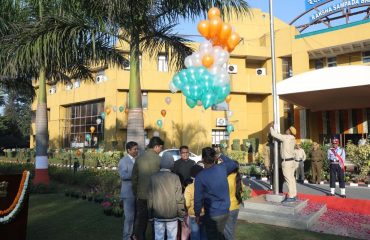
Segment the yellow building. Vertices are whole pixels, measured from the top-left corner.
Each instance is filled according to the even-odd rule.
[[[232,53],[229,62],[229,71],[231,78],[231,100],[229,104],[224,103],[216,108],[205,110],[201,107],[189,108],[182,93],[171,94],[168,86],[175,72],[168,72],[166,55],[150,61],[148,56],[142,56],[140,69],[146,138],[150,138],[157,130],[165,142],[165,147],[179,146],[183,144],[190,146],[192,151],[198,153],[203,145],[219,144],[220,139],[239,139],[258,138],[261,145],[266,142],[269,124],[273,121],[271,87],[271,62],[269,28],[269,15],[254,8],[250,18],[230,22],[243,39]],[[124,110],[128,104],[129,71],[125,69],[109,68],[99,71],[95,82],[75,80],[69,86],[59,83],[55,86],[48,86],[47,103],[48,107],[50,147],[57,148],[86,146],[104,142],[108,149],[117,143],[117,148],[121,150],[126,139],[127,115]],[[301,35],[296,28],[278,19],[275,19],[276,53],[277,59],[277,81],[318,68],[345,65],[368,65],[370,61],[370,24],[368,20],[349,25]],[[299,137],[319,140],[326,134],[333,134],[333,132],[324,132],[317,127],[318,123],[314,121],[319,113],[300,109],[280,100],[281,129],[294,122],[299,129]],[[226,130],[226,122],[233,123],[235,130],[229,136]],[[33,120],[32,126],[31,147],[35,146],[35,125]],[[106,117],[98,125],[101,114],[106,111]],[[370,112],[362,108],[363,116],[368,116]],[[157,124],[157,120],[162,120],[163,124],[161,129]],[[92,135],[90,141],[86,141],[86,134]],[[363,133],[368,132],[368,129],[361,128]],[[162,110],[166,111],[165,117],[161,115]],[[31,108],[36,109],[36,100]],[[95,129],[92,134],[90,130],[93,125]]]

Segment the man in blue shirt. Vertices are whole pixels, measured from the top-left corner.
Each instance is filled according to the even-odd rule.
[[[223,233],[228,216],[230,204],[229,190],[227,176],[229,174],[239,166],[236,163],[222,154],[220,157],[216,156],[216,151],[210,147],[202,148],[202,159],[204,163],[204,170],[197,175],[195,179],[194,206],[195,214],[197,223],[199,223],[201,210],[203,206],[205,210],[204,222],[206,229],[208,239],[216,240],[219,239],[224,239]],[[222,163],[216,165],[217,161],[221,159]]]

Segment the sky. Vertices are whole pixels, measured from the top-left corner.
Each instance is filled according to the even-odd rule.
[[[305,11],[305,0],[273,0],[273,12],[274,16],[288,23],[292,21],[296,17]],[[200,19],[193,22],[190,21],[181,23],[176,29],[179,33],[183,34],[198,35],[197,28],[197,24]],[[246,0],[250,7],[254,8],[258,8],[265,12],[269,13],[269,0]]]

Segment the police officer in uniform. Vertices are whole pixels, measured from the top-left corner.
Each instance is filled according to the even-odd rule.
[[[346,198],[345,189],[344,174],[345,170],[344,168],[345,154],[345,149],[339,146],[338,147],[339,141],[338,139],[333,139],[332,144],[332,148],[328,149],[327,156],[328,154],[328,159],[330,166],[330,196],[334,196],[335,194],[335,183],[337,178],[338,178],[340,190],[340,197],[345,198]]]
[[[294,175],[297,165],[295,161],[295,153],[294,149],[296,140],[295,137],[296,133],[296,129],[292,126],[286,130],[285,134],[281,134],[275,131],[274,128],[270,127],[270,132],[271,136],[281,142],[280,154],[282,161],[282,171],[286,182],[288,187],[288,197],[282,202],[293,202],[297,201],[297,192],[296,181]]]

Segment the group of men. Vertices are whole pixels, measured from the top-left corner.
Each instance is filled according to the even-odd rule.
[[[277,140],[280,144],[279,148],[280,152],[281,167],[283,178],[279,177],[279,192],[282,192],[283,181],[287,182],[288,192],[287,196],[282,202],[293,202],[297,201],[297,190],[296,181],[304,183],[304,162],[306,158],[306,154],[299,144],[296,144],[296,129],[292,126],[288,128],[284,134],[279,134],[271,125],[270,132],[271,137]],[[335,183],[337,178],[339,182],[340,192],[340,197],[346,198],[344,178],[344,174],[345,168],[344,164],[345,158],[345,150],[339,146],[339,139],[332,139],[332,146],[327,153],[327,158],[329,162],[330,180],[330,191],[329,196],[335,196]],[[313,148],[311,153],[312,169],[312,179],[314,183],[319,184],[321,180],[321,171],[324,159],[324,154],[317,143],[313,143]],[[293,176],[296,172],[296,178]]]
[[[189,159],[189,148],[185,146],[180,147],[181,158],[175,162],[171,153],[165,153],[159,158],[159,154],[162,150],[164,143],[159,137],[152,137],[144,153],[138,155],[138,145],[135,141],[126,143],[127,155],[119,161],[119,173],[122,182],[121,193],[124,209],[124,216],[123,239],[145,239],[149,219],[153,221],[155,239],[163,239],[166,234],[168,239],[176,239],[178,219],[184,218],[185,208],[183,192],[186,181],[190,178],[191,170],[196,163]],[[224,231],[229,212],[230,201],[227,175],[238,168],[238,164],[224,155],[218,155],[212,147],[202,148],[202,162],[205,169],[198,173],[195,179],[194,198],[195,221],[200,225],[201,220],[205,227],[207,239],[224,239]],[[222,164],[216,164],[219,159]],[[201,217],[204,211],[205,215]]]

